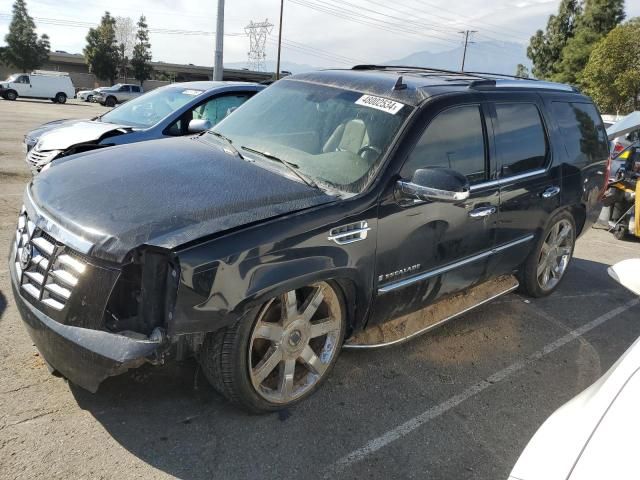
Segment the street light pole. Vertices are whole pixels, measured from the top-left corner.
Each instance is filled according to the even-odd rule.
[[[218,0],[216,33],[215,52],[213,75],[213,80],[219,81],[223,81],[223,47],[224,25],[224,0]]]
[[[280,72],[281,52],[282,32],[283,16],[283,12],[284,0],[281,0],[280,16],[279,23],[278,45],[277,58],[277,62],[275,76],[275,80],[278,80],[280,77]]]

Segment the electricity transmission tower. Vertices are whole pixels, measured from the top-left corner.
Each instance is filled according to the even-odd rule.
[[[260,71],[265,71],[266,69],[265,61],[266,57],[266,43],[267,37],[272,31],[274,25],[266,19],[262,22],[255,22],[251,21],[245,28],[245,32],[249,38],[250,42],[250,48],[248,54],[248,66],[249,70]]]

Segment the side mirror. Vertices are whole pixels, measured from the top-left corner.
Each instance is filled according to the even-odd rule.
[[[453,202],[464,201],[469,197],[470,191],[470,185],[468,179],[463,175],[453,170],[444,168],[417,169],[410,182],[399,180],[398,185],[401,194],[406,197],[421,200]]]
[[[194,119],[189,122],[188,129],[188,133],[200,133],[211,128],[212,126],[210,120],[200,119]]]

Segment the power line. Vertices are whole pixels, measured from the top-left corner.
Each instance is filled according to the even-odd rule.
[[[523,35],[530,36],[530,33],[516,30],[511,28],[500,25],[493,24],[485,21],[479,21],[467,16],[461,15],[459,11],[457,12],[440,7],[442,6],[420,0],[413,0],[413,3],[418,4],[422,7],[428,6],[439,11],[448,13],[456,19],[462,18],[470,21],[474,21],[476,25],[467,25],[473,28],[479,25],[487,25],[501,30],[500,32],[491,30],[483,26],[483,30],[490,31],[494,31],[492,33],[503,34],[505,30],[516,34],[517,35]],[[430,9],[427,13],[440,18],[446,18],[433,13]],[[396,0],[394,1],[398,2],[401,0]],[[408,7],[413,9],[414,7]]]
[[[433,9],[426,11],[395,2],[393,7],[375,0],[363,0],[369,3],[383,7],[394,12],[403,15],[410,15],[411,17],[424,22],[424,14],[431,18],[438,18],[444,20],[451,27],[462,27],[474,29],[479,27],[478,25],[482,25],[482,30],[492,32],[505,38],[505,31],[499,32],[486,27],[480,21],[477,25],[466,23],[460,22],[460,14],[455,15],[456,18],[445,17],[433,12]],[[424,23],[435,29],[440,29],[440,31],[451,32],[450,28],[430,23]],[[510,33],[506,38],[512,38],[520,42],[521,38]],[[484,35],[494,41],[500,41],[500,39]],[[416,12],[422,12],[422,15],[416,15]],[[404,8],[398,11],[399,6]]]
[[[86,22],[74,20],[47,18],[45,17],[31,17],[38,23],[47,25],[62,26],[76,28],[82,28],[87,29],[97,27],[99,23]],[[149,28],[150,33],[174,35],[184,35],[207,36],[215,36],[215,31],[207,31],[189,30],[175,29]],[[225,33],[225,36],[232,36],[236,37],[245,36],[245,33]],[[12,18],[12,14],[6,13],[0,13],[0,18]]]
[[[409,36],[431,37],[440,42],[447,43],[458,43],[456,41],[408,28],[398,26],[398,24],[382,20],[356,12],[331,6],[323,5],[314,2],[310,0],[288,0],[292,3],[303,6],[332,15],[336,17],[376,28],[393,33]]]

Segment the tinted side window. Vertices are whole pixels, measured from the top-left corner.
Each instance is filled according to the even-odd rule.
[[[609,146],[605,129],[601,119],[594,105],[586,103],[553,102],[552,107],[553,114],[559,126],[567,153],[569,163],[579,167],[583,167],[591,163],[604,160],[609,154]]]
[[[138,93],[140,92],[140,87],[138,86],[133,86],[131,87],[133,92]]]
[[[547,155],[547,142],[540,114],[537,107],[533,104],[520,103],[508,104],[496,104],[497,120],[498,126],[495,136],[497,152],[502,162],[502,169],[501,176],[506,177],[545,167]]]
[[[128,86],[121,86],[119,89],[119,91],[124,92],[126,92],[130,90],[130,87]]]
[[[401,174],[404,179],[411,179],[416,169],[432,167],[446,167],[457,171],[467,176],[471,183],[477,183],[486,179],[485,146],[481,112],[479,105],[465,105],[446,110],[433,119],[425,131],[407,160]]]

